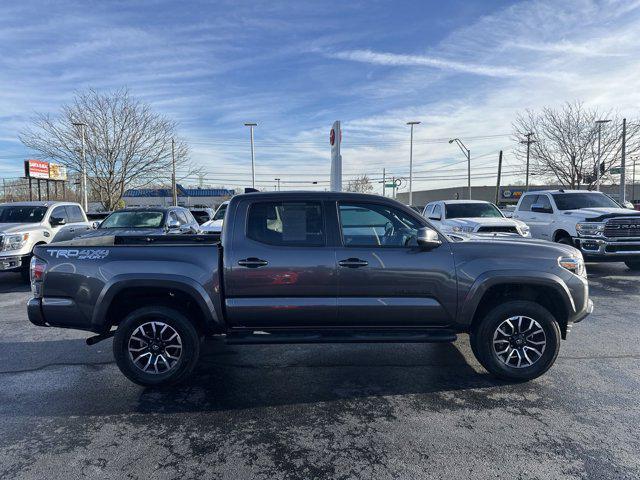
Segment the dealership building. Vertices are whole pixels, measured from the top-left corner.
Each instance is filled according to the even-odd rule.
[[[187,207],[200,206],[204,206],[215,208],[223,202],[227,200],[235,194],[234,190],[215,188],[186,188],[177,183],[177,191],[178,205]],[[126,190],[123,196],[126,207],[163,206],[172,206],[172,193],[171,188],[140,188]]]
[[[413,204],[417,206],[423,206],[430,202],[440,200],[468,199],[468,187],[462,186],[460,187],[455,187],[427,190],[413,191]],[[498,195],[498,203],[500,206],[515,205],[525,190],[525,186],[504,186],[499,188]],[[475,200],[482,200],[496,203],[496,186],[471,186],[471,198]],[[634,195],[636,200],[640,198],[640,185],[636,185],[635,190],[632,185],[626,185],[626,196],[627,200],[634,202]],[[619,198],[620,185],[601,185],[601,192],[611,195],[615,199]],[[544,190],[554,190],[564,188],[568,188],[558,185],[529,185],[529,191]],[[396,195],[396,199],[404,203],[408,203],[409,192],[401,192]]]

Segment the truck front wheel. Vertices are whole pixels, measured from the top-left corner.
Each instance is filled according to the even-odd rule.
[[[158,386],[178,383],[185,379],[194,369],[199,357],[200,339],[195,327],[181,312],[167,307],[156,306],[154,307],[144,307],[131,312],[120,324],[114,337],[113,348],[116,363],[124,375],[132,381],[143,386]]]
[[[472,349],[478,360],[490,373],[499,378],[507,380],[526,381],[539,377],[553,365],[558,355],[561,335],[559,326],[553,315],[539,304],[529,301],[510,301],[497,306],[488,312],[475,327],[471,333],[470,338]]]

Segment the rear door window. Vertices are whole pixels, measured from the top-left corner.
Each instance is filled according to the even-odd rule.
[[[289,201],[287,202],[258,202],[250,205],[247,223],[247,237],[258,242],[272,245],[285,246],[321,246],[325,244],[324,219],[321,202],[301,201]]]
[[[75,205],[66,205],[66,209],[70,224],[71,223],[76,223],[85,222],[84,217],[81,210],[79,206]]]

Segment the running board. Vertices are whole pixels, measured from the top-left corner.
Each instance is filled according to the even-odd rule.
[[[226,335],[226,343],[235,345],[250,344],[284,344],[317,343],[427,343],[454,342],[458,337],[453,331],[447,330],[423,331],[374,331],[326,332],[320,331],[298,332],[258,331],[234,332]]]

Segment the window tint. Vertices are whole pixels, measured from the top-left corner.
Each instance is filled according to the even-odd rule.
[[[552,212],[552,207],[549,199],[547,195],[538,195],[537,199],[535,203],[536,204],[548,209]]]
[[[66,206],[66,211],[70,222],[74,223],[79,222],[83,222],[85,221],[81,210],[79,206],[72,205],[70,206]]]
[[[184,211],[179,210],[177,213],[181,225],[184,225],[189,223],[187,216]]]
[[[52,212],[50,218],[63,219],[64,219],[66,223],[70,222],[66,209],[64,206],[57,206]]]
[[[47,207],[43,207],[39,206],[35,207],[29,206],[24,206],[7,205],[3,206],[0,206],[0,223],[38,223],[42,220],[47,211]]]
[[[339,210],[342,235],[345,246],[381,246],[394,247],[413,246],[417,245],[416,239],[418,230],[421,226],[416,220],[400,210],[385,205],[371,204],[357,204],[339,203]]]
[[[441,219],[442,217],[442,209],[440,204],[436,204],[434,207],[433,212],[433,216],[437,217]]]
[[[224,216],[226,212],[228,205],[229,204],[221,204],[217,211],[216,211],[214,215],[213,220],[220,220],[224,219]]]
[[[535,202],[536,198],[537,200],[538,195],[525,195],[522,199],[518,208],[519,211],[531,211],[531,207]]]
[[[325,240],[324,233],[324,225],[321,204],[317,202],[295,202],[265,202],[253,203],[249,209],[247,228],[247,237],[259,242],[273,245],[288,246],[317,246],[324,245]]]
[[[493,204],[477,202],[479,203],[460,203],[446,204],[445,207],[447,219],[458,218],[470,218],[483,217],[502,218],[503,216],[499,210]]]
[[[433,209],[433,204],[430,204],[426,206],[423,212],[423,216],[428,217],[432,211]]]
[[[157,228],[161,227],[164,213],[156,211],[116,211],[108,216],[99,226],[100,229],[117,228]]]

